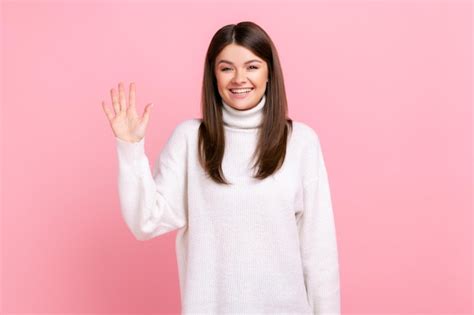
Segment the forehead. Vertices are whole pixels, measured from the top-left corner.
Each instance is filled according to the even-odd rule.
[[[216,60],[216,65],[222,60],[226,60],[231,62],[234,64],[243,64],[250,60],[258,60],[262,62],[264,61],[250,50],[245,47],[239,45],[233,44],[229,44],[217,55]]]

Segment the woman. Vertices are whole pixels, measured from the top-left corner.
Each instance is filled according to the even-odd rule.
[[[339,266],[335,228],[328,179],[318,134],[306,124],[289,119],[282,71],[276,49],[267,33],[255,23],[247,21],[222,27],[212,38],[205,60],[202,95],[202,119],[186,119],[176,126],[155,162],[152,173],[144,149],[145,132],[152,105],[147,105],[142,117],[137,116],[135,104],[135,84],[130,84],[129,105],[127,109],[123,84],[119,84],[118,95],[113,88],[111,94],[115,114],[103,106],[116,138],[119,165],[118,184],[121,209],[124,220],[137,240],[147,240],[177,229],[176,246],[183,314],[222,314],[227,312],[250,314],[340,314]]]

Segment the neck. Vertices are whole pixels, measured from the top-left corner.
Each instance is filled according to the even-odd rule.
[[[262,127],[261,126],[263,119],[263,108],[265,104],[266,98],[265,94],[263,96],[257,105],[252,108],[244,110],[238,110],[232,107],[226,103],[222,99],[222,115],[223,121],[225,126],[242,129],[250,129]]]

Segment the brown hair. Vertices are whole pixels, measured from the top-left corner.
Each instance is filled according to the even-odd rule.
[[[237,24],[230,24],[223,27],[216,32],[211,41],[206,56],[204,70],[202,90],[201,107],[203,117],[199,129],[198,141],[199,151],[199,161],[209,177],[217,183],[230,184],[224,178],[222,167],[225,145],[224,129],[222,115],[222,100],[217,87],[217,81],[214,71],[216,57],[227,45],[235,43],[248,49],[267,63],[268,67],[268,81],[265,93],[266,103],[263,109],[263,118],[256,149],[252,158],[258,157],[252,168],[260,166],[254,178],[264,179],[272,174],[282,166],[285,158],[288,136],[293,127],[293,122],[288,117],[287,102],[282,70],[276,48],[267,33],[258,25],[249,21],[244,21]]]

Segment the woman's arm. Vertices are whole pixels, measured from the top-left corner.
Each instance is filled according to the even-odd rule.
[[[186,142],[182,123],[175,128],[155,162],[153,174],[150,169],[149,162],[144,150],[144,138],[138,142],[127,142],[116,137],[116,144],[118,159],[118,188],[121,211],[124,221],[137,240],[147,240],[173,230],[184,227],[187,223],[187,215],[186,156]]]
[[[302,261],[308,300],[315,314],[340,314],[340,295],[339,266],[336,233],[328,176],[320,144],[317,135],[313,134],[313,141],[308,153],[305,157],[306,165],[312,165],[307,170],[303,191],[303,210],[297,217],[297,223],[299,234]]]

